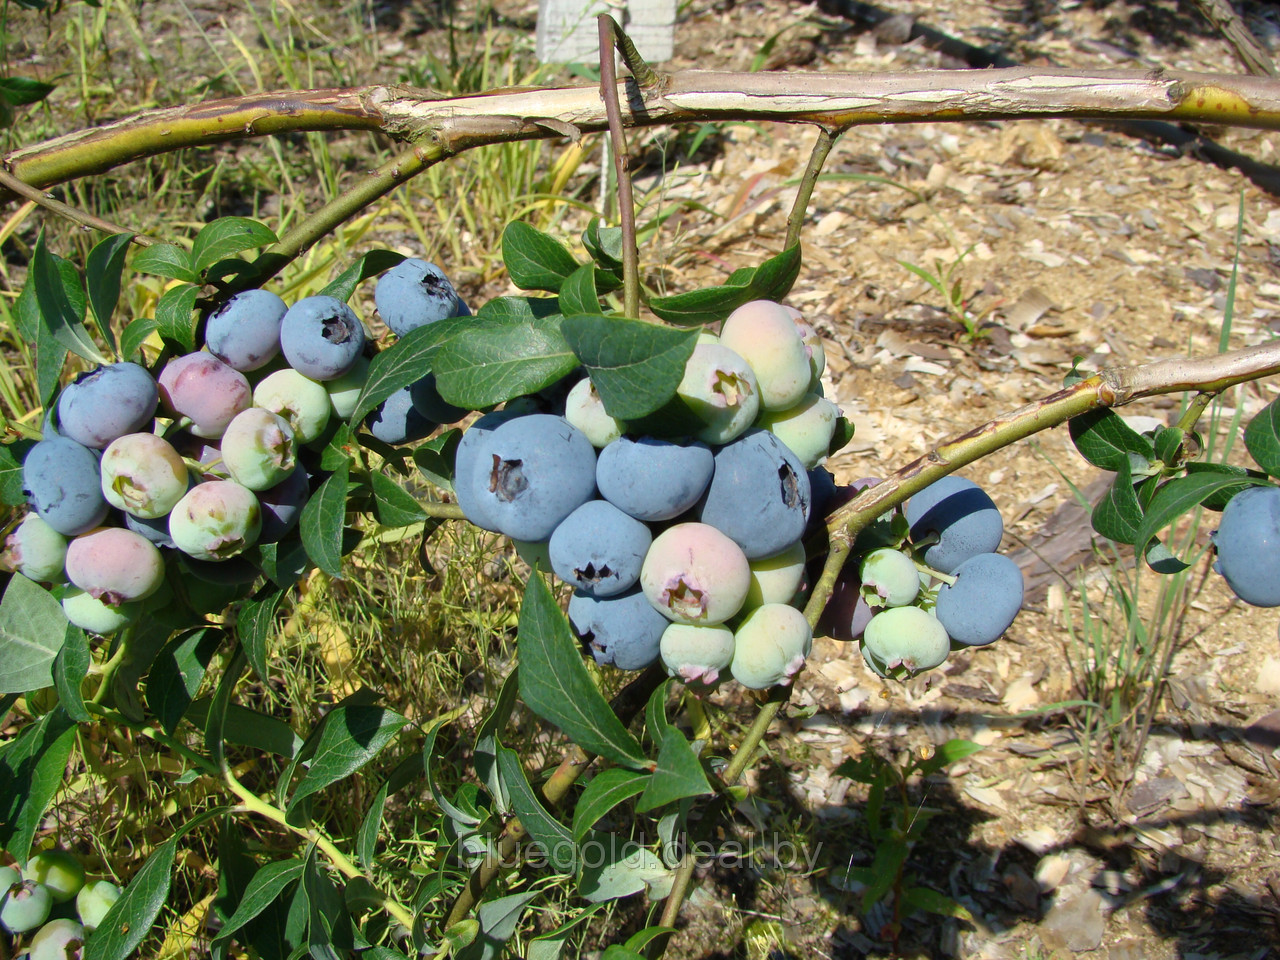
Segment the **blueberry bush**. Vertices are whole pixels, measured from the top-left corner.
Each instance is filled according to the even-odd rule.
[[[534,93],[501,92],[469,126],[432,100],[366,101],[366,123],[407,123],[408,151],[284,235],[245,216],[214,219],[183,246],[107,229],[81,265],[36,242],[15,310],[36,353],[38,407],[0,449],[0,494],[11,518],[3,556],[10,576],[0,606],[0,693],[6,711],[22,698],[27,719],[0,752],[0,915],[9,948],[29,956],[118,960],[150,949],[187,831],[217,833],[216,888],[203,907],[210,956],[496,957],[511,943],[540,960],[560,956],[573,928],[611,901],[643,894],[662,905],[643,929],[604,952],[612,960],[660,956],[694,880],[693,846],[727,816],[818,635],[839,639],[879,677],[902,681],[997,642],[1023,607],[1019,568],[998,552],[1005,527],[991,495],[954,472],[1005,446],[1064,423],[1084,459],[1116,475],[1092,523],[1162,573],[1186,569],[1160,534],[1193,507],[1222,511],[1213,543],[1221,576],[1245,603],[1280,607],[1280,404],[1270,404],[1243,431],[1252,470],[1197,461],[1196,422],[1208,399],[1230,386],[1280,372],[1280,345],[1071,375],[1060,391],[960,434],[881,479],[840,486],[822,464],[856,429],[821,392],[827,344],[786,299],[803,275],[801,229],[810,192],[833,141],[853,122],[909,118],[897,102],[822,79],[833,103],[815,113],[749,76],[657,78],[606,21],[650,110],[640,111],[601,62],[603,96],[566,92],[565,120],[530,122]],[[642,289],[627,170],[619,164],[620,222],[596,219],[571,242],[516,219],[502,234],[502,258],[518,293],[468,307],[440,265],[375,249],[315,293],[287,303],[273,279],[310,244],[402,182],[468,145],[605,129],[620,143],[624,126],[723,116],[729,89],[759,101],[744,112],[821,125],[782,253],[737,269],[722,286],[661,295]],[[516,616],[518,662],[486,709],[461,783],[440,776],[449,716],[409,716],[364,687],[328,706],[312,729],[294,730],[247,689],[274,683],[269,646],[287,609],[324,578],[338,580],[361,539],[416,526],[424,542],[461,523],[511,539],[530,569]],[[151,741],[181,773],[151,800],[164,806],[171,791],[200,790],[192,816],[122,885],[86,878],[75,856],[47,846],[44,816],[87,729]],[[95,133],[17,151],[0,183],[19,194],[149,153],[247,133],[240,111],[269,109],[230,100],[179,112],[158,110]],[[1254,104],[1248,117],[1203,102],[1207,78],[1123,76],[1101,92],[1053,84],[1049,114],[1160,115],[1277,126],[1275,83],[1218,77]],[[958,902],[903,878],[905,852],[924,828],[903,796],[901,812],[877,808],[867,823],[885,856],[863,879],[868,899],[962,917]],[[1036,76],[956,76],[932,108],[973,120],[1029,112]],[[737,744],[686,732],[669,711],[702,712],[707,692],[725,683],[753,691],[757,717]],[[441,844],[428,862],[407,864],[383,820],[396,796],[422,796]],[[869,759],[839,769],[883,794],[972,752],[973,744],[951,742],[933,758],[898,767]],[[544,779],[508,742],[517,704],[553,730],[564,760]],[[1112,409],[1142,396],[1194,393],[1180,423],[1139,434]],[[529,935],[542,877],[568,878],[577,908],[556,927]],[[323,797],[340,782],[364,781],[358,830],[332,834]],[[273,108],[274,130],[320,127],[321,95],[298,92]],[[151,314],[124,319],[121,292],[148,276],[168,281]],[[390,335],[375,343],[349,299],[365,283]],[[287,842],[254,851],[237,834],[248,820],[268,822]],[[636,844],[629,827],[651,822],[659,843]],[[146,140],[164,126],[173,143]],[[211,135],[198,117],[224,120]]]

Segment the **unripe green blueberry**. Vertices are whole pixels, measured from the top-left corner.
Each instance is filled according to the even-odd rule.
[[[83,887],[85,878],[84,868],[74,855],[61,849],[51,849],[42,851],[29,859],[24,869],[25,877],[43,884],[48,887],[56,903],[65,903],[75,897]]]
[[[750,570],[748,562],[740,547],[724,534],[710,525],[690,522],[677,524],[660,533],[653,541],[643,563],[640,582],[645,596],[656,609],[671,621],[695,624],[717,624],[729,619],[741,609],[750,585]]]
[[[885,547],[870,552],[863,559],[860,570],[863,594],[872,606],[899,607],[912,603],[918,594],[921,584],[921,576],[910,556],[893,548]]]
[[[333,413],[341,419],[348,421],[355,411],[358,399],[368,378],[370,359],[361,355],[351,369],[338,378],[323,383],[330,400]]]
[[[814,326],[805,321],[802,313],[797,309],[788,305],[783,305],[783,309],[791,316],[806,347],[806,351],[809,358],[812,375],[811,388],[818,383],[825,369],[825,352],[820,335]]]
[[[23,520],[6,538],[4,552],[0,560],[6,568],[16,571],[37,582],[61,582],[64,577],[64,565],[68,542],[66,537],[57,531],[35,513],[30,513]]]
[[[234,481],[254,491],[266,490],[285,480],[294,470],[296,465],[295,436],[293,429],[284,417],[260,407],[252,407],[236,416],[227,427],[221,442],[224,465]]]
[[[801,669],[812,647],[812,630],[802,612],[786,604],[772,603],[760,606],[746,615],[735,632],[735,648],[730,670],[735,680],[751,689],[764,689],[787,681]]]
[[[750,561],[751,581],[744,607],[749,608],[757,607],[767,603],[789,603],[795,595],[804,577],[806,556],[803,543],[798,541],[775,555]]]
[[[693,434],[696,438],[710,444],[725,444],[738,437],[752,425],[760,410],[759,390],[753,370],[744,358],[724,345],[717,343],[697,343],[686,365],[682,379],[677,389],[677,395],[701,425]]]
[[[107,880],[98,880],[85,884],[76,897],[76,909],[81,922],[86,930],[91,931],[97,928],[110,908],[122,894],[121,887]]]
[[[595,449],[602,449],[620,437],[624,430],[624,424],[608,414],[589,377],[584,378],[571,388],[566,398],[565,419],[584,433]]]
[[[121,527],[100,527],[72,539],[68,545],[65,567],[70,582],[93,597],[113,607],[148,597],[156,591],[164,580],[165,572],[163,557],[156,545],[140,533]]]
[[[862,653],[869,666],[881,676],[903,679],[936,667],[944,662],[950,650],[950,640],[944,627],[932,614],[914,606],[901,606],[883,610],[873,616],[863,632]]]
[[[91,633],[107,636],[136,621],[142,610],[142,604],[135,602],[109,605],[80,589],[72,587],[65,593],[61,602],[64,613],[72,624]]]
[[[22,882],[22,874],[20,869],[15,866],[0,866],[0,900],[2,900],[14,886]]]
[[[841,410],[833,403],[815,393],[808,393],[794,406],[784,411],[765,411],[758,420],[757,425],[773,433],[792,451],[808,470],[812,470],[827,457]]]
[[[51,891],[44,885],[34,880],[27,879],[11,887],[0,911],[0,926],[12,934],[23,934],[35,929],[43,924],[48,917],[54,903]]]
[[[183,497],[170,515],[169,527],[171,536],[177,548],[188,555],[203,560],[223,560],[241,553],[256,541],[261,530],[261,506],[251,490],[233,481],[215,480],[197,484]]]
[[[293,369],[282,369],[269,374],[253,390],[253,405],[279,415],[287,420],[299,444],[306,444],[320,436],[329,422],[333,407],[330,393],[324,384],[310,379]],[[225,453],[225,437],[223,447]]]
[[[33,936],[28,948],[28,960],[81,960],[87,928],[81,924],[68,918],[60,918],[49,921]]]
[[[765,410],[787,410],[799,402],[809,388],[812,376],[808,352],[794,321],[786,308],[767,300],[756,300],[739,307],[725,320],[720,333],[721,344],[742,356],[753,370],[759,388],[761,408]]]
[[[166,515],[188,489],[189,479],[187,467],[178,451],[164,438],[148,433],[133,433],[117,438],[106,447],[101,462],[101,484],[104,497],[114,507],[141,519],[155,519]]]
[[[721,624],[699,625],[672,623],[664,630],[660,643],[660,655],[670,676],[679,678],[687,684],[712,685],[720,679],[720,672],[729,666],[733,659],[735,643],[733,631]]]

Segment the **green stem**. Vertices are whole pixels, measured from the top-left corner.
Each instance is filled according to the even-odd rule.
[[[245,812],[259,815],[279,825],[316,846],[330,861],[336,869],[349,879],[368,878],[323,832],[290,824],[285,813],[278,807],[263,800],[241,784],[229,767],[224,770],[223,778],[228,787],[240,800]],[[383,894],[380,906],[408,929],[412,929],[414,918],[412,912],[394,899]]]
[[[640,301],[639,264],[632,185],[628,168],[627,144],[623,130],[614,57],[613,37],[623,34],[613,17],[601,15],[598,20],[599,49],[601,77],[601,92],[605,105],[617,183],[620,226],[622,230],[622,251],[624,316],[638,318]]]
[[[86,705],[101,706],[109,692],[114,676],[128,655],[128,641],[132,634],[132,627],[120,631],[118,642],[115,650],[101,668],[100,673],[101,680],[99,685],[90,701]]]
[[[428,517],[440,519],[453,519],[466,520],[465,514],[459,504],[434,501],[419,502],[421,507]]]
[[[201,755],[176,738],[154,727],[131,720],[119,711],[103,706],[96,702],[90,701],[85,704],[87,710],[93,714],[148,738],[183,758],[206,775],[217,778],[221,771],[208,758]]]
[[[44,191],[27,184],[0,167],[0,185],[63,218],[109,235],[122,234],[131,232],[124,227],[53,198]],[[134,233],[130,241],[144,247],[159,242],[151,237]]]
[[[787,231],[784,249],[789,249],[799,243],[802,228],[815,185],[827,158],[836,141],[848,127],[844,126],[833,128],[819,127],[819,137],[811,153],[787,222]]]

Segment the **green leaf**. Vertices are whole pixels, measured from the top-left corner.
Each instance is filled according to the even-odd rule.
[[[640,953],[621,945],[614,944],[607,947],[601,955],[601,960],[646,960],[644,954]]]
[[[196,337],[198,325],[195,313],[195,306],[199,293],[199,288],[193,285],[179,285],[166,290],[161,296],[156,306],[156,328],[161,336],[178,344],[184,351],[191,352],[197,349]]]
[[[587,785],[574,808],[572,836],[575,841],[580,841],[601,818],[619,804],[644,790],[650,778],[648,774],[643,774],[617,767],[613,767],[600,772]]]
[[[801,264],[801,247],[797,243],[759,265],[748,284],[755,294],[755,299],[765,299],[777,302],[783,299],[790,291],[799,275]]]
[[[451,802],[447,795],[437,782],[434,773],[434,760],[436,752],[436,741],[440,732],[452,717],[446,716],[434,719],[428,726],[422,752],[423,765],[429,792],[443,812],[458,824],[468,827],[480,824],[479,818]]]
[[[540,575],[535,574],[528,580],[519,616],[517,645],[520,660],[519,685],[522,699],[534,713],[558,727],[574,742],[586,750],[630,767],[642,769],[649,765],[639,744],[613,712],[588,673],[566,618]]]
[[[19,863],[27,860],[33,839],[56,792],[64,783],[67,765],[75,741],[76,725],[60,705],[42,717],[26,725],[5,747],[0,757],[0,843]]]
[[[698,327],[723,320],[736,309],[755,298],[754,292],[748,286],[723,286],[696,290],[665,297],[652,298],[648,304],[653,313],[664,321],[681,326]]]
[[[1173,555],[1166,545],[1156,539],[1149,542],[1145,550],[1145,559],[1148,564],[1155,572],[1166,575],[1178,573],[1189,568],[1190,565]]]
[[[536,890],[482,902],[478,908],[476,917],[480,929],[474,940],[467,946],[455,954],[456,960],[493,960],[500,955],[503,946],[515,933],[520,917],[529,903],[541,894]]]
[[[578,361],[561,334],[556,318],[509,320],[477,316],[441,346],[433,361],[440,395],[448,402],[471,409],[478,409],[542,389],[558,381],[578,366]]]
[[[1251,485],[1251,481],[1243,480],[1233,476],[1207,473],[1195,473],[1169,481],[1156,492],[1134,535],[1133,543],[1136,549],[1144,552],[1148,542],[1163,528],[1219,491]]]
[[[317,848],[314,844],[309,848],[304,864],[302,882],[308,905],[307,942],[310,955],[317,960],[341,960],[352,955],[350,951],[354,944],[351,920],[343,897],[327,873],[320,868]]]
[[[679,330],[631,319],[583,315],[565,316],[560,327],[564,340],[586,367],[607,413],[620,420],[640,418],[655,412],[675,394],[697,340],[697,330]]]
[[[139,251],[133,258],[132,268],[137,272],[169,278],[192,284],[199,283],[200,279],[192,266],[192,257],[187,251],[171,244],[155,244]]]
[[[578,893],[590,902],[596,903],[622,898],[648,888],[653,898],[662,898],[670,888],[673,874],[656,853],[634,842],[609,834],[591,834],[584,844],[584,868],[579,879]]]
[[[82,700],[81,686],[88,674],[91,658],[86,636],[80,628],[68,623],[66,629],[64,642],[53,663],[53,679],[60,703],[75,722],[87,722],[92,719]]]
[[[946,916],[972,922],[973,918],[970,912],[962,905],[944,894],[922,886],[907,886],[902,891],[902,904],[908,911],[919,910],[941,916]]]
[[[622,263],[622,231],[620,227],[605,227],[601,218],[595,216],[589,223],[582,235],[583,244],[593,258],[601,267],[616,272],[620,272]]]
[[[637,812],[645,812],[686,797],[708,795],[713,793],[701,764],[685,736],[674,726],[667,726],[664,731],[656,767],[637,805]]]
[[[341,563],[349,468],[343,463],[320,487],[303,507],[299,523],[300,535],[308,557],[323,571],[335,579],[343,579]]]
[[[328,715],[311,765],[294,791],[286,811],[292,811],[300,801],[358,770],[375,757],[408,721],[405,717],[384,708],[373,706],[337,707]]]
[[[559,292],[560,311],[565,315],[578,314],[598,315],[602,314],[595,278],[595,269],[590,263],[577,269],[566,279]]]
[[[374,498],[374,509],[378,522],[385,526],[394,528],[408,526],[424,519],[426,514],[420,503],[396,481],[382,472],[375,471],[370,474],[371,485]]]
[[[287,590],[266,584],[251,598],[242,603],[236,614],[236,629],[241,646],[254,672],[266,683],[270,680],[266,664],[268,638],[274,626],[275,612]]]
[[[1186,434],[1182,429],[1174,427],[1162,427],[1156,432],[1153,442],[1156,457],[1163,463],[1171,467],[1176,467],[1182,456],[1182,445]]]
[[[272,230],[263,224],[248,218],[240,217],[224,217],[213,221],[202,228],[194,241],[191,258],[195,271],[202,274],[209,267],[221,260],[249,249],[256,249],[275,242],[279,239]]]
[[[0,79],[0,96],[12,106],[24,106],[38,102],[46,98],[56,87],[50,84],[28,77],[6,77]]]
[[[148,706],[157,717],[166,733],[173,734],[199,690],[208,668],[223,638],[222,630],[207,628],[197,628],[177,635],[160,651],[149,673],[146,692]]]
[[[883,836],[877,844],[871,870],[875,880],[864,890],[862,903],[864,914],[883,898],[896,881],[900,870],[909,852],[906,842],[898,836]]]
[[[1280,399],[1270,403],[1252,419],[1245,430],[1244,437],[1246,447],[1257,464],[1270,476],[1280,478]]]
[[[108,362],[84,326],[85,298],[83,286],[73,266],[50,253],[45,246],[43,230],[38,236],[33,253],[30,268],[40,318],[43,326],[61,346],[92,363],[100,364]]]
[[[288,859],[264,865],[255,872],[233,914],[223,925],[218,938],[229,937],[264,911],[291,885],[301,878],[304,866],[302,860]]]
[[[914,766],[921,776],[928,776],[983,749],[981,745],[972,741],[961,739],[952,739],[937,747],[928,759],[916,761]]]
[[[512,221],[504,230],[502,237],[503,258],[511,279],[519,288],[527,290],[542,290],[557,293],[566,279],[578,269],[578,264],[565,246],[553,237],[521,221]]]
[[[1068,423],[1070,436],[1078,451],[1088,462],[1105,470],[1117,472],[1121,463],[1129,465],[1129,454],[1134,453],[1149,461],[1156,456],[1152,442],[1128,426],[1121,416],[1108,408],[1099,408],[1071,419]]]
[[[231,705],[231,697],[243,671],[246,660],[242,652],[237,652],[231,659],[225,671],[219,679],[212,698],[208,701],[208,709],[203,719],[202,727],[206,749],[215,766],[222,770],[226,770],[225,745],[227,720]]]
[[[34,691],[52,685],[52,663],[65,640],[68,622],[59,602],[46,590],[24,576],[16,573],[11,579],[0,602],[0,694]]]
[[[35,441],[24,439],[19,439],[11,443],[0,445],[0,501],[7,506],[18,506],[27,503],[23,488],[22,462]]]
[[[447,492],[453,492],[452,480],[457,449],[464,431],[454,428],[436,434],[416,448],[413,453],[413,461],[422,476],[434,485]]]
[[[520,760],[513,750],[497,744],[497,757],[500,773],[515,812],[525,830],[542,848],[541,852],[547,865],[554,871],[560,873],[575,873],[577,862],[577,846],[569,831],[547,810],[530,785]]]
[[[110,321],[118,302],[126,254],[133,234],[123,233],[107,237],[95,245],[88,255],[85,275],[89,306],[96,321],[100,333],[113,352],[116,348]]]
[[[648,926],[631,935],[623,945],[626,950],[643,952],[650,943],[660,938],[672,935],[677,932],[675,928],[662,926]]]
[[[1222,476],[1231,476],[1256,482],[1265,482],[1266,474],[1234,465],[1193,461],[1185,464],[1184,468],[1188,474],[1199,473],[1210,473]],[[1202,500],[1202,506],[1210,510],[1221,511],[1238,490],[1227,488]]]
[[[1134,544],[1139,525],[1142,521],[1142,511],[1133,484],[1127,456],[1118,462],[1117,476],[1104,497],[1092,510],[1092,526],[1097,533],[1118,543]]]
[[[289,759],[296,756],[303,742],[288,724],[276,718],[236,704],[230,703],[225,710],[222,727],[222,737],[225,742],[246,746]],[[207,696],[193,702],[187,712],[186,719],[197,728],[205,728],[211,701]]]
[[[665,735],[666,728],[670,725],[666,712],[666,704],[673,681],[669,678],[660,682],[648,699],[645,710],[645,727],[647,735],[655,745],[660,745]]]
[[[119,349],[122,360],[136,360],[140,355],[141,347],[150,335],[158,329],[158,323],[154,318],[142,317],[129,322],[121,333]]]
[[[491,710],[476,730],[475,737],[476,744],[472,762],[478,779],[489,789],[497,809],[504,814],[509,810],[509,803],[503,777],[498,768],[497,752],[499,747],[499,739],[513,711],[518,698],[518,666],[510,671],[503,681]]]
[[[159,846],[125,888],[121,896],[102,919],[97,929],[88,936],[84,946],[84,960],[123,960],[134,952],[147,935],[168,898],[178,837],[172,837]]]
[[[432,371],[431,361],[441,342],[471,322],[473,318],[448,318],[412,330],[390,347],[376,354],[370,363],[368,374],[355,408],[349,422],[355,424],[362,422],[365,416],[394,393],[416,382]]]
[[[404,255],[388,250],[378,249],[366,253],[320,291],[320,295],[329,296],[347,301],[361,282],[396,266],[405,259]]]

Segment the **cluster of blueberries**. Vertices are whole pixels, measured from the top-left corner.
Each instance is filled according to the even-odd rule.
[[[729,315],[717,336],[704,334],[692,353],[676,395],[689,435],[679,439],[650,437],[607,415],[588,378],[575,383],[557,411],[549,413],[518,401],[473,423],[458,448],[454,491],[469,521],[512,538],[524,559],[551,571],[575,589],[567,610],[572,626],[599,663],[638,670],[660,658],[670,675],[702,688],[729,677],[754,690],[788,682],[811,650],[813,633],[801,610],[811,578],[802,539],[856,487],[840,490],[823,466],[841,414],[821,393],[820,379],[825,363],[820,338],[796,310],[768,301],[753,301]],[[941,664],[949,649],[949,631],[960,643],[987,643],[1003,633],[1022,604],[1022,580],[1015,563],[995,554],[1003,530],[992,501],[966,481],[949,477],[914,498],[917,539],[927,571],[901,550],[876,550],[857,565],[829,606],[822,629],[841,640],[862,637],[866,660],[881,676],[915,672]],[[866,635],[857,620],[881,607]],[[920,590],[935,575],[947,581],[941,589]],[[851,595],[858,602],[840,613]]]
[[[1005,633],[1022,607],[1024,589],[1022,574],[1014,560],[996,552],[1003,536],[1002,518],[994,502],[978,485],[953,474],[931,484],[908,501],[904,513],[909,532],[896,546],[881,546],[866,552],[859,563],[845,566],[818,626],[835,639],[861,642],[861,652],[868,667],[882,677],[903,678],[941,665],[952,649],[990,644]]]
[[[101,366],[69,383],[46,418],[44,437],[29,450],[23,464],[23,488],[32,510],[6,539],[5,565],[39,582],[63,584],[62,605],[72,624],[105,635],[136,619],[144,605],[165,583],[164,547],[177,553],[188,570],[216,582],[240,576],[252,581],[259,569],[239,556],[252,545],[277,543],[295,528],[316,478],[306,455],[320,452],[341,423],[353,414],[369,370],[365,325],[344,301],[330,296],[307,297],[290,306],[268,290],[251,290],[236,295],[206,320],[204,349],[167,360],[155,376],[140,364],[122,362]],[[383,319],[399,336],[424,323],[469,312],[437,266],[410,258],[381,276],[374,296]],[[465,414],[444,403],[428,378],[391,396],[365,419],[365,429],[387,444],[423,439],[441,422]]]
[[[17,937],[29,936],[24,953],[18,955],[29,960],[75,960],[81,956],[85,935],[97,927],[121,894],[121,888],[107,880],[86,881],[85,870],[75,856],[66,851],[54,848],[37,853],[23,866],[0,866],[0,928]]]

